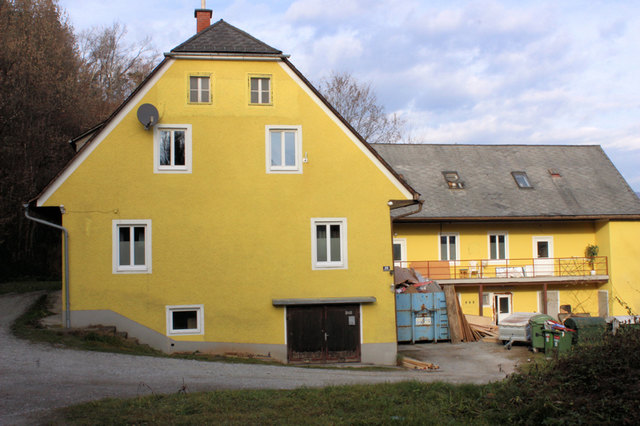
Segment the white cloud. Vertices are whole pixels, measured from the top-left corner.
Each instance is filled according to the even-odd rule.
[[[297,0],[290,5],[285,14],[286,20],[317,20],[338,19],[342,20],[354,18],[361,14],[363,10],[367,7],[367,2],[360,0]]]

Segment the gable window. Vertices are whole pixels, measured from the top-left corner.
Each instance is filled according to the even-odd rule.
[[[301,126],[266,126],[266,149],[267,173],[302,173],[301,142]]]
[[[312,269],[347,269],[347,223],[346,218],[311,218],[312,245]]]
[[[204,309],[203,305],[182,305],[178,306],[166,306],[167,326],[167,335],[195,335],[204,334],[204,327],[203,323]]]
[[[441,233],[440,236],[440,260],[445,260],[454,261],[459,259],[459,250],[458,241],[459,237],[457,233]]]
[[[112,252],[113,264],[113,273],[151,273],[151,220],[114,220],[112,223],[113,254]]]
[[[260,104],[267,105],[272,103],[271,94],[271,78],[268,76],[257,76],[249,78],[250,88],[250,104]]]
[[[532,186],[526,173],[527,172],[517,172],[513,171],[512,175],[518,186],[518,187],[523,188],[532,188]]]
[[[508,251],[507,237],[507,233],[493,233],[489,235],[489,258],[493,260],[499,260],[506,259]]]
[[[191,173],[191,150],[192,146],[191,125],[156,125],[154,129],[154,173]]]
[[[211,103],[211,97],[210,76],[199,76],[193,75],[189,77],[189,103]]]

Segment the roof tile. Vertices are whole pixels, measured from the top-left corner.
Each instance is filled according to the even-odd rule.
[[[247,33],[231,25],[223,20],[219,20],[176,47],[171,52],[177,53],[211,53],[269,55],[281,55],[282,51],[276,49],[259,40]]]
[[[421,193],[425,201],[421,212],[411,218],[443,218],[561,216],[593,216],[640,215],[640,200],[632,190],[599,146],[533,145],[448,145],[426,144],[371,144],[373,148],[414,188]],[[450,189],[442,175],[442,171],[457,171],[465,189]],[[514,171],[525,171],[534,189],[519,188],[510,172]],[[557,169],[561,176],[556,178],[550,174],[549,169]]]

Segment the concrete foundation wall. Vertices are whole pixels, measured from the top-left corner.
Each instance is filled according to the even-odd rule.
[[[115,326],[118,331],[126,331],[129,336],[137,339],[141,342],[166,353],[187,352],[193,352],[198,351],[204,353],[218,354],[233,353],[258,356],[287,364],[287,348],[285,344],[262,344],[223,342],[191,341],[178,341],[170,338],[110,310],[80,310],[71,312],[71,327],[85,327],[93,325],[104,325]],[[362,344],[361,351],[361,363],[384,365],[396,365],[397,346],[395,342],[390,343],[382,343]]]

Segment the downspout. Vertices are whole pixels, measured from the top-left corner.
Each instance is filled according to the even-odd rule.
[[[28,219],[63,231],[64,237],[64,256],[65,262],[64,266],[65,286],[65,303],[66,307],[65,314],[65,328],[71,328],[70,319],[69,278],[69,259],[68,236],[68,230],[62,226],[29,215],[29,204],[22,204],[25,209],[25,217]]]

